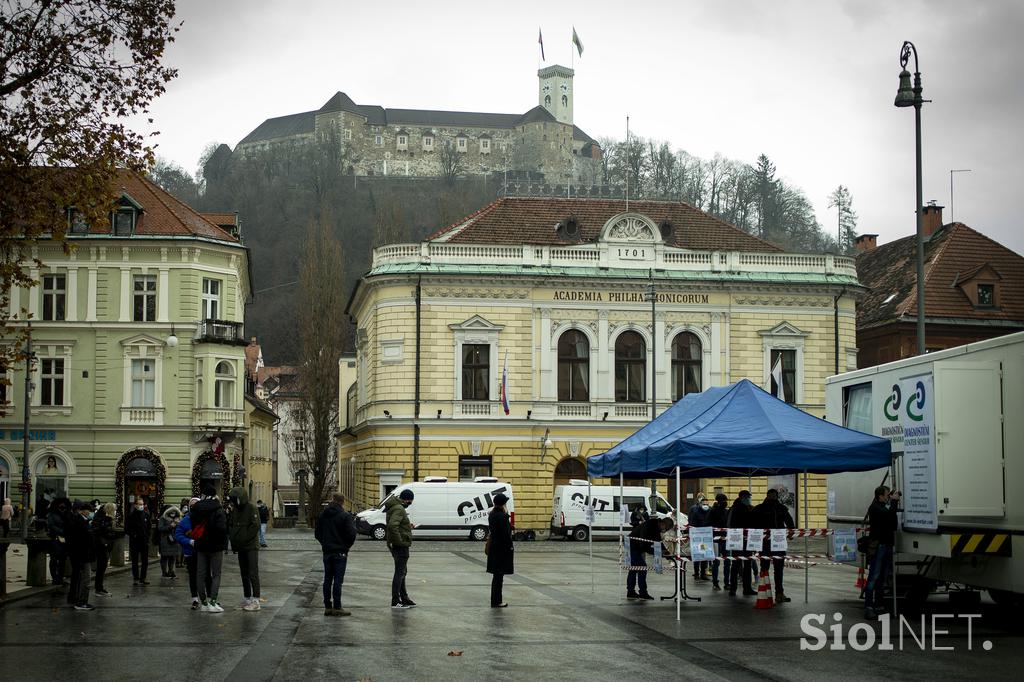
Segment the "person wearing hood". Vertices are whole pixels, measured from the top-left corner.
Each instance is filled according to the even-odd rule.
[[[260,524],[259,511],[255,504],[251,503],[243,487],[238,486],[230,490],[228,499],[231,511],[228,526],[229,538],[232,550],[237,554],[243,589],[243,599],[239,607],[247,611],[260,611],[260,587],[258,561]]]
[[[128,538],[133,580],[133,585],[149,585],[147,579],[151,521],[151,516],[142,497],[137,497],[125,523],[125,532]]]
[[[742,574],[743,596],[755,596],[757,592],[752,587],[753,562],[750,558],[750,553],[745,550],[734,550],[732,554],[733,559],[731,569],[729,595],[736,596],[737,587]],[[752,507],[751,493],[747,490],[741,490],[729,512],[728,523],[728,528],[755,528],[757,522]]]
[[[353,516],[343,508],[344,498],[340,493],[333,493],[331,502],[318,518],[315,527],[314,535],[322,547],[324,570],[323,597],[326,616],[349,616],[350,612],[342,607],[341,598],[342,587],[347,564],[347,555],[356,539],[357,533]]]
[[[754,514],[760,527],[767,529],[795,529],[795,523],[788,509],[779,499],[778,489],[769,489],[766,494],[766,499],[754,508]],[[775,603],[791,602],[791,598],[785,595],[783,583],[784,561],[785,552],[773,552],[770,547],[771,542],[770,535],[765,535],[763,553],[777,558],[770,559],[774,569]],[[760,562],[762,571],[767,571],[769,560],[762,558]]]
[[[159,548],[162,576],[166,578],[176,578],[175,567],[180,551],[180,547],[174,536],[175,529],[180,520],[181,513],[178,507],[170,506],[163,513],[158,523]]]
[[[715,495],[715,503],[708,512],[707,525],[717,530],[727,528],[729,509],[727,496],[720,492]],[[717,554],[722,563],[722,573],[724,577],[725,589],[729,590],[732,584],[730,575],[731,563],[725,548],[724,531],[715,533],[717,550]],[[719,579],[719,560],[711,562],[711,573],[714,590],[721,590]]]
[[[200,611],[206,613],[220,613],[224,611],[218,600],[223,557],[228,545],[228,530],[225,510],[216,496],[216,489],[212,484],[206,484],[203,488],[200,500],[191,506],[191,537],[196,555],[197,586],[200,600]]]
[[[193,497],[183,505],[183,516],[175,528],[174,533],[175,539],[181,547],[188,576],[192,610],[197,610],[201,607],[197,587],[197,559],[194,547],[194,541],[191,536],[192,532],[192,521],[189,509],[201,500],[197,497]],[[206,585],[207,594],[211,591],[210,582],[207,578]]]
[[[414,492],[408,488],[401,491],[398,496],[391,495],[385,502],[386,516],[386,541],[393,558],[395,567],[393,576],[391,605],[393,609],[406,609],[416,606],[407,593],[406,584],[407,569],[412,541],[412,526],[405,508],[413,504]]]
[[[692,527],[700,528],[708,526],[708,516],[710,511],[710,507],[703,492],[698,492],[695,504],[689,509],[687,517],[688,525]],[[695,580],[707,580],[708,574],[708,561],[701,561],[693,563],[693,576]]]
[[[109,592],[105,590],[104,583],[105,574],[109,561],[112,547],[115,539],[114,520],[116,512],[116,504],[108,502],[100,507],[93,517],[91,524],[95,548],[96,564],[96,572],[94,580],[95,595],[99,597],[107,597],[111,596]]]
[[[89,604],[91,562],[95,561],[95,546],[89,517],[93,508],[88,502],[76,500],[73,506],[73,514],[67,519],[66,530],[66,538],[67,554],[72,566],[71,584],[68,591],[67,602],[77,610],[92,611],[95,607]]]
[[[53,585],[62,585],[64,581],[65,564],[67,556],[65,529],[70,505],[66,498],[60,498],[53,501],[49,506],[46,521],[47,532],[51,540],[49,569]]]
[[[488,517],[489,535],[487,542],[487,572],[492,574],[491,597],[491,608],[503,608],[509,606],[502,599],[503,577],[514,573],[514,551],[512,529],[509,516],[505,508],[509,498],[500,492],[493,498],[494,506]]]

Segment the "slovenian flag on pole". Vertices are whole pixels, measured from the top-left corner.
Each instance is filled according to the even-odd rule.
[[[572,33],[572,43],[577,49],[579,56],[582,56],[583,48],[582,44],[573,26]]]
[[[544,53],[544,48],[543,43],[542,32],[540,28],[538,30],[538,42],[540,46],[542,61],[546,61]]]
[[[784,393],[782,383],[782,354],[780,353],[771,371],[771,376],[775,383],[773,395],[780,400],[784,400]]]
[[[502,374],[502,378],[500,388],[500,398],[505,415],[508,416],[510,413],[508,394],[508,370],[507,366],[508,352],[506,349]]]

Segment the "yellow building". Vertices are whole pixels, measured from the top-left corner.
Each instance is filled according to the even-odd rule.
[[[585,457],[605,451],[650,420],[652,391],[659,413],[684,394],[747,378],[771,390],[770,368],[781,355],[785,400],[816,415],[824,415],[824,379],[856,366],[854,301],[861,291],[852,259],[829,255],[788,254],[684,203],[606,200],[507,197],[419,243],[376,248],[371,270],[359,281],[348,308],[357,325],[356,358],[341,361],[339,475],[342,489],[352,492],[357,509],[374,504],[396,485],[432,475],[460,481],[491,474],[514,485],[518,529],[548,530],[554,484],[585,476]],[[743,479],[685,481],[684,509],[697,490],[735,492],[750,485],[757,498],[769,483],[793,486],[793,482]],[[810,485],[811,526],[824,522],[825,480],[812,477]],[[508,414],[501,401],[502,374],[507,375]],[[653,307],[646,293],[652,283],[657,295]]]
[[[274,427],[279,418],[268,404],[251,394],[245,396],[246,408],[245,420],[247,432],[247,440],[244,452],[245,458],[246,488],[252,503],[261,500],[268,506],[272,506],[273,496],[273,472],[274,466],[271,447]]]

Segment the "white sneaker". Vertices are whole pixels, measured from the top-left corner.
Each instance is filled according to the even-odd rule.
[[[243,608],[243,610],[250,611],[259,611],[261,608],[258,599],[253,599],[248,602]]]
[[[243,598],[239,604],[237,608],[240,609],[244,609],[252,602],[251,598]]]
[[[206,613],[214,612],[214,610],[211,602],[205,601],[200,604],[199,611]]]
[[[212,601],[210,605],[210,612],[220,613],[224,612],[224,608],[216,601]]]

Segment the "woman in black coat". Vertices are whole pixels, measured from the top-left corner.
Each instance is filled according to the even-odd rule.
[[[487,572],[492,574],[491,601],[491,608],[503,608],[509,605],[502,600],[503,575],[514,573],[514,565],[512,529],[509,516],[505,509],[508,499],[505,495],[499,493],[494,499],[494,507],[489,516],[489,546],[487,560]]]

